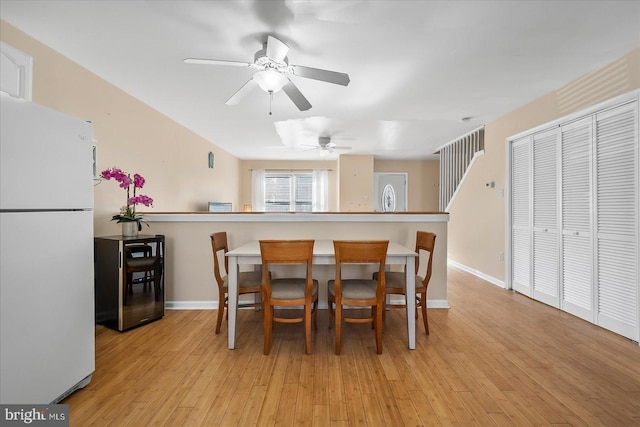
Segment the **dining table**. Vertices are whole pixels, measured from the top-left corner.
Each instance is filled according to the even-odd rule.
[[[241,265],[251,265],[256,266],[262,264],[259,241],[254,240],[245,243],[226,253],[229,262],[228,281],[228,349],[234,349],[236,344],[236,325],[238,301],[238,273]],[[396,242],[390,241],[388,247],[386,259],[386,265],[404,265],[405,271],[414,272],[417,255],[415,251]],[[406,280],[406,307],[408,342],[409,349],[415,349],[415,332],[416,328],[415,311],[415,274],[405,274]],[[335,264],[335,258],[333,240],[315,240],[312,261],[314,265],[328,265]]]

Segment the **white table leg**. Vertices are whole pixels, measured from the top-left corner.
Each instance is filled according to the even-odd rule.
[[[238,256],[229,256],[229,269],[228,276],[229,274],[228,291],[228,349],[234,349],[235,347],[237,310],[238,302]]]
[[[408,332],[409,349],[415,349],[416,324],[415,319],[415,265],[415,257],[409,255],[406,259],[406,270],[407,274],[405,274],[406,278],[406,308]]]

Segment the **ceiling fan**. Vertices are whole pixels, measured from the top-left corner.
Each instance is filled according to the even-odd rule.
[[[338,146],[333,142],[331,141],[331,137],[325,136],[318,136],[318,145],[300,145],[303,147],[311,147],[307,150],[319,150],[320,157],[327,157],[336,150],[349,150],[353,147],[345,146]]]
[[[186,58],[184,62],[190,64],[199,64],[222,65],[245,67],[252,67],[258,70],[250,80],[246,83],[224,103],[228,105],[235,105],[257,85],[271,96],[282,89],[300,111],[306,111],[312,106],[286,74],[289,74],[345,86],[349,84],[350,80],[348,74],[296,65],[290,65],[288,59],[289,46],[280,40],[272,36],[268,36],[263,48],[255,53],[253,62],[245,62],[210,59]]]

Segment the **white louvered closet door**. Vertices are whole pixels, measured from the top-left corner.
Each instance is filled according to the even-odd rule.
[[[592,194],[591,177],[592,117],[589,117],[561,127],[562,148],[561,161],[562,237],[561,280],[561,308],[565,311],[594,323],[593,309],[592,252]]]
[[[530,173],[530,136],[512,143],[511,154],[511,216],[512,220],[511,241],[511,283],[514,290],[531,297],[530,274],[531,253],[530,214],[530,188],[531,184]]]
[[[559,258],[557,201],[558,197],[558,181],[559,133],[558,128],[533,135],[533,289],[532,298],[558,308],[559,304],[559,279],[558,270]]]
[[[639,285],[638,268],[638,211],[638,106],[635,102],[596,115],[596,144],[595,161],[596,183],[596,244],[597,304],[596,323],[606,328],[637,341],[639,337],[638,302]]]

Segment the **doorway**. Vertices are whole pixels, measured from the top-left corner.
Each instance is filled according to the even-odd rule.
[[[374,211],[379,212],[407,212],[407,173],[374,173]]]

